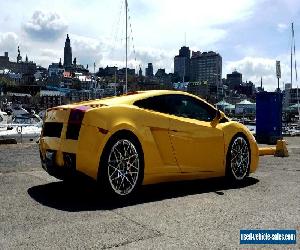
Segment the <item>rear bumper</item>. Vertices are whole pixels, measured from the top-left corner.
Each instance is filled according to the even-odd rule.
[[[40,156],[41,160],[42,168],[50,175],[61,180],[65,180],[67,178],[71,178],[75,176],[76,174],[76,155],[74,154],[68,153],[64,153],[64,165],[59,167],[56,163],[56,155],[57,151],[51,150],[46,150],[45,155],[43,155],[40,151]]]

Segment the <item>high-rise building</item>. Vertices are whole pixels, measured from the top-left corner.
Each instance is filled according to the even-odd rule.
[[[242,74],[236,71],[236,70],[231,73],[232,74],[227,74],[227,78],[226,82],[229,88],[230,89],[234,90],[238,90],[242,83]]]
[[[217,53],[212,51],[200,53],[202,52],[198,51],[196,52],[192,52],[191,63],[191,81],[205,82],[205,81],[211,86],[221,87],[222,83],[222,57]]]
[[[179,56],[183,57],[190,58],[191,53],[189,47],[184,46],[180,48],[179,52]]]
[[[176,55],[174,58],[174,73],[177,74],[182,81],[188,81],[190,78],[190,51],[189,47],[183,46],[179,51],[179,55]]]
[[[148,63],[148,66],[145,70],[145,76],[148,77],[153,77],[153,67],[152,63]]]
[[[70,42],[70,40],[68,35],[67,33],[67,37],[65,42],[64,53],[64,67],[71,67],[72,65],[72,48]]]

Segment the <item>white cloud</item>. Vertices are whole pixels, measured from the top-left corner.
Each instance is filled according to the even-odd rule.
[[[263,78],[263,83],[265,88],[270,90],[274,90],[277,86],[277,82],[275,68],[275,64],[276,60],[268,58],[254,57],[246,57],[240,60],[234,61],[226,62],[224,66],[225,72],[231,72],[235,70],[243,74],[243,81],[251,81],[256,85],[260,84],[260,79]]]
[[[106,49],[106,45],[101,41],[103,40],[82,36],[80,36],[75,34],[71,34],[69,35],[71,42],[73,60],[76,56],[76,59],[78,64],[82,64],[85,66],[88,64],[90,68],[91,68],[95,61],[98,66],[102,59]]]
[[[68,26],[61,16],[54,12],[35,11],[32,16],[30,20],[26,23],[24,25],[24,29],[29,36],[33,39],[41,40],[46,42],[55,40],[61,36],[66,30]]]
[[[284,32],[288,27],[288,25],[284,23],[281,23],[277,24],[277,30],[280,32]]]
[[[152,62],[155,70],[159,68],[166,68],[167,72],[173,72],[173,59],[184,42],[184,33],[186,32],[186,43],[191,49],[203,51],[209,50],[234,52],[233,61],[227,62],[223,54],[223,73],[229,73],[234,67],[243,73],[245,79],[259,82],[261,74],[266,80],[266,84],[276,84],[275,71],[275,60],[263,53],[257,53],[259,47],[263,50],[263,46],[259,46],[255,38],[256,20],[256,15],[262,3],[271,4],[270,0],[187,0],[183,1],[165,0],[130,0],[129,4],[136,54],[132,54],[132,44],[130,44],[129,57],[129,67],[136,67],[141,64],[143,72],[148,62]],[[15,9],[14,22],[4,23],[0,21],[0,32],[15,31],[7,38],[0,34],[0,49],[16,52],[18,40],[21,40],[21,53],[28,53],[29,57],[46,67],[52,62],[58,62],[59,58],[63,58],[64,41],[68,29],[70,35],[73,52],[73,58],[77,57],[78,63],[91,66],[95,60],[97,66],[116,65],[120,67],[125,67],[124,22],[124,12],[120,8],[124,1],[96,0],[91,0],[88,4],[83,1],[66,0],[38,1],[27,0],[29,2],[7,1],[7,9],[0,9],[0,15],[4,17],[11,13],[7,10]],[[270,19],[271,25],[281,31],[285,30],[289,21],[285,19],[280,20]],[[288,10],[297,9],[299,4],[289,2],[300,2],[285,0],[285,4],[275,2],[273,7],[284,5]],[[244,30],[244,34],[232,33],[233,29],[239,31],[239,25],[246,23],[250,30]],[[251,43],[246,45],[241,41],[235,41],[235,36],[245,36]],[[224,38],[228,38],[229,44],[222,43]],[[288,60],[285,60],[282,65],[288,65]],[[282,48],[278,48],[278,53],[281,53]],[[266,56],[257,58],[258,54]],[[236,49],[242,53],[234,53]],[[266,9],[266,16],[270,12]],[[26,7],[26,12],[22,11]],[[270,41],[275,38],[270,37]]]
[[[260,80],[262,76],[263,79],[263,85],[266,90],[273,91],[277,88],[276,67],[276,60],[280,60],[281,64],[281,71],[280,88],[282,88],[282,83],[290,83],[290,71],[291,73],[290,64],[290,57],[287,53],[279,56],[276,58],[250,57],[244,57],[243,59],[235,61],[230,61],[225,63],[224,66],[223,72],[229,73],[235,70],[243,74],[243,81],[251,81],[258,86],[260,85]],[[295,75],[294,78],[294,84],[298,84],[295,81]],[[298,62],[300,57],[297,57]]]
[[[52,63],[58,63],[60,58],[62,58],[61,59],[63,63],[63,50],[47,49],[41,49],[37,58],[36,62],[40,65],[42,65],[46,67]]]
[[[9,32],[5,33],[0,33],[0,48],[2,48],[6,51],[10,53],[14,53],[14,55],[16,50],[17,52],[17,48],[19,41],[18,36],[13,32]]]

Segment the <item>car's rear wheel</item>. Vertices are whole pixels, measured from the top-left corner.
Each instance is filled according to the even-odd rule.
[[[135,193],[138,188],[141,184],[143,178],[144,170],[144,163],[142,151],[137,139],[127,134],[119,135],[115,136],[110,140],[105,148],[103,156],[101,160],[100,177],[100,181],[104,189],[107,193],[111,194],[116,197],[128,197]]]
[[[250,165],[250,147],[248,142],[244,135],[240,134],[233,138],[230,144],[227,155],[227,167],[226,171],[227,177],[236,181],[241,181],[245,179],[245,177],[249,175]]]

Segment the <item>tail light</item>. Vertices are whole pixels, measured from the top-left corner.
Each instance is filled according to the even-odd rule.
[[[68,124],[81,124],[83,119],[84,115],[85,112],[91,108],[87,106],[81,106],[71,110],[69,118]]]
[[[67,132],[66,135],[66,139],[70,139],[77,140],[78,138],[81,126],[84,116],[85,112],[91,108],[87,106],[81,106],[71,110],[68,122]]]

